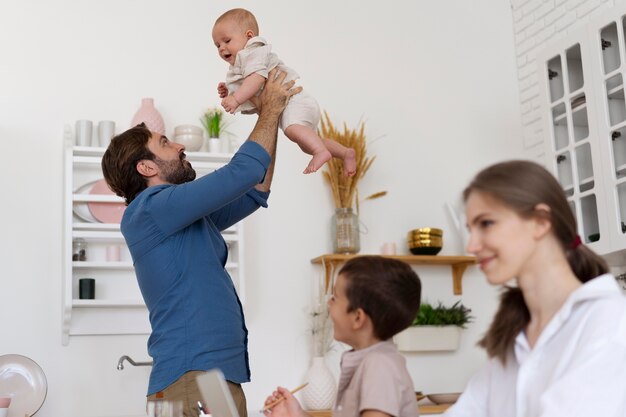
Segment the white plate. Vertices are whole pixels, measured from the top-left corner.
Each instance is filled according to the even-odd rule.
[[[76,216],[85,221],[91,223],[99,223],[99,221],[92,215],[86,202],[82,202],[78,203],[73,203],[73,211]],[[77,188],[74,192],[76,194],[89,194],[89,192],[93,186],[98,180],[86,183]]]
[[[47,395],[47,381],[44,372],[38,364],[29,358],[21,355],[14,354],[0,355],[0,396],[7,396],[12,398],[11,403],[8,409],[8,417],[22,417],[26,415],[31,416],[35,414],[41,407]]]

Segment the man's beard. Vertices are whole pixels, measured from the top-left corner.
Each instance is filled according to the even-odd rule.
[[[185,155],[181,155],[181,159],[171,161],[167,161],[157,158],[154,161],[160,169],[162,179],[168,183],[175,184],[181,184],[192,181],[196,178],[196,173],[189,162],[183,159]]]

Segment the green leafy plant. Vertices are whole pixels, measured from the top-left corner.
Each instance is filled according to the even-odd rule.
[[[458,301],[450,307],[445,307],[440,301],[436,307],[434,307],[428,303],[422,303],[417,315],[412,324],[412,326],[443,326],[452,325],[464,328],[466,324],[472,322],[474,317],[470,315],[471,311]]]
[[[210,139],[211,138],[219,138],[225,131],[226,124],[224,120],[224,113],[220,109],[216,108],[209,108],[203,115],[200,120]]]

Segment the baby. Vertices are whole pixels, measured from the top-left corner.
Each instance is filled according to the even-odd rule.
[[[262,89],[269,72],[276,67],[281,71],[287,73],[287,81],[299,78],[298,74],[292,69],[284,65],[277,55],[271,52],[271,46],[262,38],[258,36],[258,24],[253,14],[245,9],[238,8],[227,11],[217,19],[213,27],[212,36],[220,57],[230,64],[225,83],[221,82],[218,86],[218,95],[223,99],[221,104],[228,113],[239,111],[245,114],[252,114],[258,111],[250,100]],[[315,131],[320,119],[320,109],[315,99],[304,91],[291,98],[281,117],[279,125],[289,139],[298,144],[301,149],[313,157],[304,171],[305,174],[315,172],[332,157],[343,159],[344,175],[353,176],[356,172],[356,161],[354,149],[348,148],[335,141],[320,138]]]

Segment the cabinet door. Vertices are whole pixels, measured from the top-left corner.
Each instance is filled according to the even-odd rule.
[[[588,32],[583,29],[555,43],[538,55],[539,77],[545,129],[547,136],[547,166],[559,180],[567,196],[570,206],[577,218],[579,236],[596,251],[602,253],[609,249],[609,237],[607,231],[605,202],[602,181],[602,167],[600,163],[600,151],[597,139],[598,123],[592,79],[591,57]]]
[[[626,76],[625,56],[626,46],[624,35],[626,31],[626,6],[614,9],[592,22],[589,29],[594,77],[593,83],[598,86],[597,112],[600,116],[598,120],[598,136],[604,173],[603,182],[605,188],[608,231],[611,242],[609,253],[626,248],[626,104],[624,90],[624,80]]]

